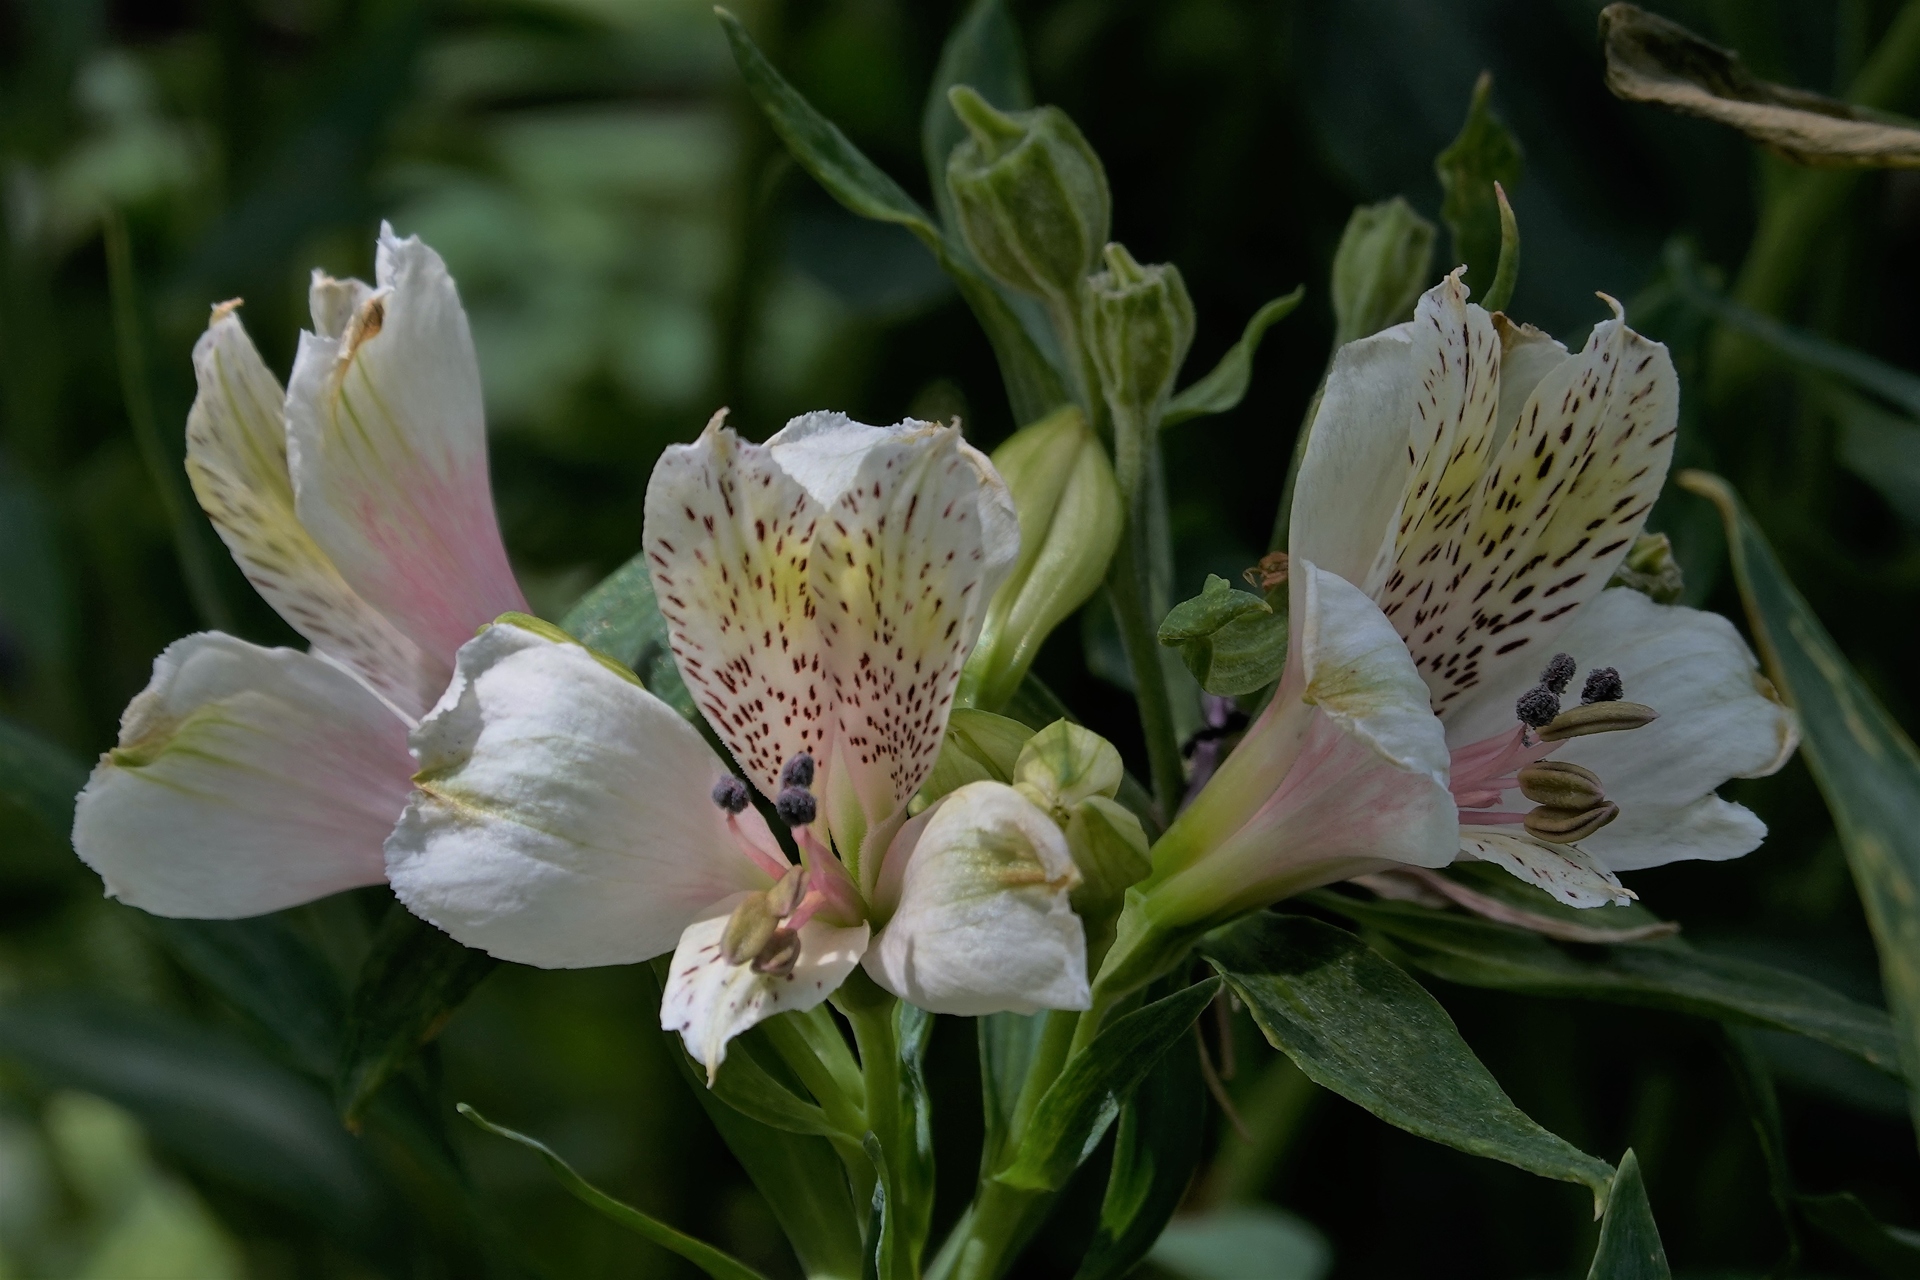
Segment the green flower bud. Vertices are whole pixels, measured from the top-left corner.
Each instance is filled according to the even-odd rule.
[[[1013,782],[1015,766],[1025,745],[1034,735],[1034,730],[1019,721],[973,708],[959,707],[951,712],[938,757],[924,784],[909,804],[909,814],[917,815],[934,802],[963,786],[979,781]]]
[[[1609,582],[1608,586],[1625,586],[1641,592],[1658,603],[1676,605],[1684,596],[1684,581],[1681,568],[1673,552],[1670,539],[1663,533],[1644,533],[1639,535]]]
[[[1428,283],[1437,228],[1417,213],[1399,196],[1387,201],[1354,209],[1335,254],[1331,281],[1332,303],[1336,319],[1336,346],[1359,340],[1410,318],[1419,296]]]
[[[949,90],[949,100],[970,135],[952,150],[946,176],[962,237],[982,266],[1002,283],[1070,310],[1108,235],[1111,221],[1111,196],[1100,160],[1069,116],[1053,106],[1006,114],[994,108],[969,86],[958,85]]]
[[[1090,597],[1103,579],[1122,532],[1123,507],[1108,456],[1077,407],[1067,407],[1017,432],[991,455],[993,464],[1008,484],[1017,512],[1021,538],[1019,559],[990,602],[979,637],[963,672],[958,698],[961,704],[987,708],[1001,707],[1020,684],[1047,636]]]
[[[1150,872],[1149,840],[1137,817],[1113,799],[1125,774],[1119,752],[1106,740],[1087,728],[1061,719],[1032,736],[1021,751],[1013,769],[1013,787],[1061,826],[1081,879],[1069,899],[1086,928],[1090,961],[1096,962],[1111,942],[1126,890]]]
[[[1103,394],[1118,423],[1146,425],[1157,421],[1187,353],[1195,330],[1195,310],[1178,269],[1170,264],[1142,266],[1122,246],[1116,243],[1105,246],[1106,270],[1088,279],[1082,324],[1088,351],[1100,380]]]

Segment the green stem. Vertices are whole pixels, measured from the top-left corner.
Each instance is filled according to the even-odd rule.
[[[1049,1193],[1018,1190],[990,1180],[983,1182],[974,1202],[929,1272],[930,1280],[998,1280],[1011,1266],[1021,1250],[1043,1221],[1054,1197]]]
[[[906,1184],[898,1164],[907,1143],[898,1046],[893,1017],[897,1002],[857,969],[834,999],[852,1025],[864,1083],[865,1115],[881,1167],[877,1171],[888,1200],[882,1220],[883,1239],[868,1242],[868,1248],[877,1250],[879,1280],[917,1280],[917,1261],[912,1243],[902,1229],[915,1217],[909,1206],[898,1202]]]
[[[869,1126],[863,1107],[864,1095],[859,1069],[824,1008],[769,1019],[763,1026],[774,1049],[818,1102],[828,1121],[848,1134],[856,1143]],[[824,1044],[818,1022],[826,1022],[825,1032],[833,1043]]]
[[[1114,419],[1115,476],[1126,513],[1126,526],[1108,573],[1108,586],[1123,646],[1134,681],[1137,704],[1148,754],[1154,796],[1162,823],[1170,822],[1185,788],[1185,774],[1151,607],[1150,489],[1148,450],[1159,446],[1152,433],[1153,425],[1116,412]]]
[[[171,530],[175,551],[192,603],[203,625],[216,630],[235,631],[233,620],[220,591],[213,565],[193,514],[194,506],[160,434],[152,400],[132,253],[125,222],[116,209],[102,215],[113,319],[124,404],[136,443],[155,486]]]

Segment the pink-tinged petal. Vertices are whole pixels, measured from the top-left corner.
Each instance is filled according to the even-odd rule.
[[[186,424],[186,469],[197,498],[248,579],[281,616],[320,651],[352,669],[404,713],[417,718],[440,695],[452,670],[449,661],[429,656],[353,590],[295,516],[295,496],[288,468],[285,395],[253,345],[231,304],[221,304],[192,352],[199,390]]]
[[[878,874],[880,855],[937,757],[961,669],[980,628],[990,597],[1018,555],[1018,523],[1004,484],[985,458],[965,445],[958,429],[908,421],[869,437],[873,429],[848,423],[843,430],[862,433],[862,448],[847,485],[821,516],[808,572],[832,688],[835,732],[828,777],[821,782],[837,847],[857,866],[867,888]],[[836,433],[822,430],[809,443],[823,447]]]
[[[1196,799],[1155,847],[1151,890],[1167,920],[1190,910],[1196,919],[1263,904],[1283,895],[1395,862],[1424,866],[1446,865],[1458,849],[1456,808],[1448,786],[1449,759],[1443,729],[1429,708],[1426,689],[1396,632],[1377,607],[1348,581],[1296,558],[1290,577],[1291,615],[1295,622],[1287,670],[1271,704]]]
[[[217,632],[177,640],[156,661],[153,679],[123,715],[118,746],[103,756],[77,803],[73,840],[79,857],[104,877],[108,894],[158,915],[194,918],[237,918],[269,912],[384,879],[381,845],[405,806],[413,764],[406,748],[406,723],[353,676],[325,659],[287,649],[263,649]]]
[[[817,918],[799,928],[800,957],[787,974],[757,974],[748,963],[728,963],[720,947],[730,913],[743,894],[715,903],[709,915],[687,927],[673,955],[661,1007],[661,1028],[680,1033],[688,1053],[706,1068],[710,1087],[733,1037],[779,1012],[808,1010],[825,1001],[855,967],[868,947],[869,926],[837,927]]]
[[[644,541],[654,586],[679,670],[701,710],[753,784],[768,796],[777,795],[780,770],[788,760],[804,751],[824,766],[832,748],[832,696],[809,578],[809,562],[821,506],[773,460],[768,448],[742,441],[716,417],[696,442],[664,450],[647,489]]]
[[[1064,837],[1052,818],[1009,785],[984,780],[969,784],[941,799],[923,828],[904,830],[889,851],[887,861],[904,863],[899,904],[866,956],[865,965],[877,982],[898,996],[930,1012],[966,1016],[1051,1009],[1084,1009],[1090,1002],[1084,930],[1068,899],[1080,877]]]
[[[506,560],[491,498],[479,375],[466,316],[442,259],[416,238],[400,240],[384,227],[378,247],[376,288],[316,276],[312,299],[317,332],[303,334],[289,389],[290,466],[299,519],[349,584],[426,652],[445,662],[486,621],[526,607]]]
[[[733,818],[711,800],[712,787],[729,772],[694,728],[668,706],[579,644],[502,621],[461,647],[453,684],[411,737],[420,766],[415,792],[386,846],[388,872],[396,893],[409,908],[466,944],[521,963],[554,969],[632,963],[667,952],[692,920],[721,898],[775,883],[765,848],[778,848],[753,808]]]
[[[1634,899],[1632,893],[1623,887],[1614,872],[1582,847],[1546,843],[1518,831],[1463,826],[1460,833],[1462,853],[1470,858],[1495,863],[1517,878],[1532,884],[1568,906],[1585,909],[1609,905],[1626,905]]]

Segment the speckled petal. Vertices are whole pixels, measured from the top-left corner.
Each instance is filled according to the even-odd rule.
[[[809,578],[809,560],[821,507],[804,487],[776,463],[767,447],[742,441],[716,417],[697,442],[665,449],[647,486],[644,540],[653,582],[679,671],[699,706],[753,784],[768,796],[777,794],[780,769],[794,755],[807,751],[824,766],[833,735],[832,696]]]
[[[377,253],[376,288],[316,275],[311,305],[317,332],[303,334],[289,389],[290,466],[299,518],[353,588],[426,652],[445,663],[480,626],[503,613],[526,608],[505,556],[491,498],[479,375],[466,316],[444,262],[416,237],[401,240],[383,226]]]
[[[825,1001],[855,967],[868,947],[869,926],[837,927],[816,918],[799,929],[801,950],[793,971],[784,975],[756,974],[748,963],[729,964],[720,949],[729,914],[744,895],[736,895],[716,904],[711,914],[686,929],[673,956],[661,1004],[661,1028],[680,1033],[688,1053],[706,1068],[710,1086],[726,1056],[729,1040],[776,1013],[810,1009]]]
[[[350,673],[322,658],[285,648],[264,649],[219,633],[201,633],[175,642],[156,660],[151,684],[125,709],[117,747],[103,756],[77,803],[73,842],[80,858],[103,876],[109,894],[157,915],[194,918],[239,918],[273,911],[385,878],[380,846],[405,806],[412,769],[404,722]]]
[[[1612,871],[1577,846],[1548,844],[1509,829],[1462,827],[1461,848],[1465,856],[1494,863],[1520,879],[1537,886],[1565,905],[1581,908],[1630,903],[1632,897]]]
[[[220,306],[193,351],[199,389],[186,425],[186,468],[196,496],[250,582],[287,622],[321,651],[355,671],[404,713],[417,719],[437,698],[451,673],[451,663],[428,656],[353,590],[297,518],[288,464],[284,392],[265,365],[230,304]]]
[[[960,670],[980,628],[990,596],[1018,554],[1018,525],[1004,483],[980,454],[964,445],[958,429],[906,421],[869,442],[851,470],[851,481],[823,514],[809,570],[832,688],[836,726],[831,770],[822,785],[836,842],[845,850],[858,847],[862,877],[869,887],[894,825],[937,757]]]
[[[1437,563],[1433,601],[1420,616],[1394,617],[1434,695],[1435,710],[1445,716],[1478,686],[1505,684],[1513,671],[1536,672],[1552,653],[1551,643],[1572,621],[1577,609],[1600,592],[1640,531],[1666,477],[1677,422],[1678,386],[1666,348],[1633,333],[1619,315],[1596,326],[1584,351],[1546,372],[1527,400],[1485,479],[1467,539],[1452,559]]]

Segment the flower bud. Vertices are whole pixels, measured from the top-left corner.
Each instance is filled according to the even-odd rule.
[[[1125,772],[1118,750],[1091,729],[1061,719],[1036,733],[1025,745],[1016,761],[1013,780],[1015,787],[1064,825],[1072,808],[1090,796],[1111,798],[1116,794]]]
[[[1336,320],[1336,346],[1364,338],[1409,318],[1430,274],[1436,228],[1398,196],[1387,201],[1354,209],[1334,257],[1331,280],[1332,304]]]
[[[1109,234],[1112,199],[1100,159],[1070,118],[1054,106],[1006,114],[994,108],[969,86],[958,85],[949,90],[949,100],[970,135],[953,148],[945,174],[963,239],[984,268],[1003,284],[1070,308]]]
[[[1117,420],[1143,424],[1156,421],[1187,354],[1195,329],[1195,310],[1178,269],[1170,264],[1141,265],[1118,243],[1105,246],[1106,270],[1088,278],[1082,325],[1088,352],[1100,379],[1102,391]]]
[[[1070,895],[1070,904],[1083,920],[1089,953],[1097,962],[1110,944],[1127,889],[1147,876],[1151,869],[1148,839],[1138,817],[1117,802],[1100,794],[1087,797],[1074,806],[1064,829],[1067,844],[1082,880]]]
[[[1046,637],[1096,591],[1118,544],[1123,522],[1122,504],[1107,454],[1077,407],[1067,407],[1019,431],[996,450],[991,461],[1010,488],[1020,527],[1020,557],[990,602],[981,632],[963,672],[958,698],[962,704],[991,709],[1003,705],[1020,684]]]
[[[938,756],[922,787],[909,804],[909,813],[916,816],[932,803],[970,783],[978,781],[1012,782],[1017,759],[1034,731],[1022,722],[964,705],[951,711]]]
[[[1638,591],[1660,604],[1678,604],[1684,595],[1684,578],[1669,538],[1665,533],[1644,533],[1638,536],[1620,565],[1616,568],[1608,586],[1624,586]]]

